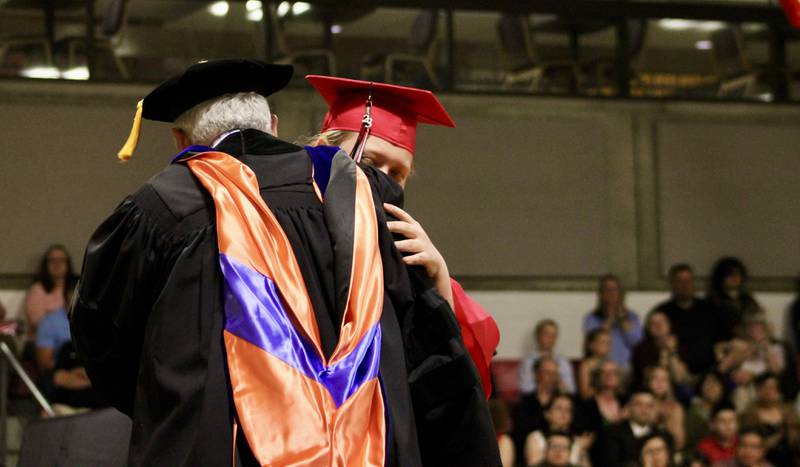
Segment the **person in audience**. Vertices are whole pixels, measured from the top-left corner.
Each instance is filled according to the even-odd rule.
[[[683,467],[709,467],[712,465],[708,460],[705,455],[696,450],[683,454],[684,460],[682,464]]]
[[[580,428],[588,432],[597,433],[605,427],[621,420],[624,416],[624,406],[621,396],[622,390],[620,373],[617,364],[609,360],[604,362],[593,370],[591,374],[591,379],[594,396],[582,402],[580,410]]]
[[[735,458],[736,453],[738,424],[735,408],[730,402],[723,402],[714,407],[711,417],[710,427],[711,431],[709,435],[705,437],[697,443],[697,450],[703,454],[711,464]]]
[[[761,308],[749,291],[747,287],[748,274],[745,265],[736,257],[723,257],[716,262],[712,269],[707,296],[709,303],[713,310],[717,341],[727,341],[736,336],[740,324],[745,316],[754,313],[758,313]]]
[[[682,262],[672,266],[669,271],[669,277],[671,293],[669,300],[656,305],[655,309],[664,313],[670,321],[671,329],[679,344],[679,353],[687,365],[690,372],[695,375],[703,373],[713,368],[716,362],[714,354],[715,335],[711,330],[715,329],[712,310],[707,301],[702,299],[696,295],[695,279],[694,272],[691,266]]]
[[[547,434],[557,432],[571,433],[574,416],[574,406],[572,398],[566,394],[559,394],[553,398],[545,409],[544,416],[547,424],[543,429],[532,432],[527,437],[524,449],[524,457],[527,465],[537,465],[546,457],[547,443]],[[587,432],[573,438],[569,458],[569,463],[585,467],[591,466],[588,459],[588,450],[594,440],[594,434]]]
[[[611,347],[611,338],[609,333],[601,327],[588,333],[585,340],[584,347],[584,356],[579,364],[577,372],[578,392],[581,399],[591,399],[594,395],[594,389],[591,380],[591,374],[594,369],[608,359]]]
[[[687,366],[678,351],[678,339],[671,331],[669,319],[664,312],[656,309],[649,313],[645,321],[645,337],[634,349],[632,358],[633,372],[633,385],[642,385],[645,368],[653,366],[661,366],[667,369],[674,384],[684,386],[688,384],[690,375]]]
[[[530,369],[534,362],[542,356],[551,356],[557,363],[559,368],[560,386],[560,391],[575,394],[575,381],[572,366],[569,360],[565,357],[556,353],[555,350],[559,329],[557,323],[551,319],[544,319],[537,323],[534,330],[535,346],[535,350],[529,354],[522,362],[520,366],[520,393],[527,394],[532,392],[536,389],[536,384]]]
[[[673,461],[673,449],[672,442],[668,436],[658,432],[655,432],[644,437],[640,443],[641,447],[639,453],[639,467],[671,467],[675,465]]]
[[[616,276],[608,274],[602,277],[599,282],[598,295],[598,303],[596,309],[588,314],[584,321],[584,332],[587,333],[599,328],[609,332],[612,342],[610,356],[620,367],[625,372],[629,371],[632,350],[641,338],[642,332],[638,315],[625,307],[625,293],[621,281]]]
[[[533,464],[534,467],[578,467],[570,461],[572,449],[574,442],[571,436],[566,432],[560,432],[556,431],[548,434],[547,439],[547,444],[544,461],[537,464]]]
[[[772,463],[765,459],[765,452],[764,437],[758,429],[749,427],[744,428],[739,431],[735,458],[711,464],[715,467],[775,467]],[[777,467],[790,467],[791,464],[784,466]]]
[[[45,252],[40,261],[34,283],[29,287],[22,305],[22,315],[27,321],[29,337],[33,338],[39,321],[48,313],[65,307],[64,298],[65,290],[73,288],[77,282],[71,258],[66,248],[62,245],[51,245]]]
[[[686,444],[687,448],[694,446],[702,439],[708,435],[713,411],[716,406],[730,404],[727,395],[725,382],[725,378],[719,372],[708,372],[701,376],[696,385],[695,391],[696,395],[693,399],[689,408],[686,413]]]
[[[648,367],[645,371],[645,387],[652,393],[656,400],[657,414],[656,426],[670,433],[674,443],[675,448],[679,451],[683,449],[685,441],[685,429],[684,425],[685,415],[683,407],[674,397],[673,388],[673,383],[670,377],[670,372],[664,367],[658,366]]]
[[[744,426],[752,426],[758,428],[764,437],[764,446],[766,450],[766,457],[769,461],[778,466],[787,466],[798,465],[797,461],[800,454],[800,421],[796,412],[791,404],[784,403],[782,396],[778,377],[770,373],[765,373],[755,379],[756,398],[740,416],[740,423]]]
[[[632,393],[627,405],[628,419],[609,426],[600,433],[599,440],[601,458],[592,460],[594,466],[622,466],[637,461],[639,457],[639,443],[644,437],[654,433],[659,433],[669,438],[669,434],[659,429],[656,425],[658,416],[656,399],[651,392],[640,388]]]
[[[503,399],[494,397],[488,401],[494,427],[496,434],[501,461],[503,467],[514,467],[516,460],[514,445],[513,441],[508,434],[511,428],[511,421],[506,403]]]
[[[787,352],[783,345],[772,338],[769,326],[763,313],[751,313],[743,321],[743,336],[724,343],[718,344],[719,367],[722,372],[730,372],[731,379],[737,386],[732,396],[734,402],[740,410],[744,409],[755,396],[755,392],[752,383],[755,378],[766,373],[782,375],[787,365]]]
[[[72,342],[66,309],[62,307],[47,314],[40,320],[35,344],[37,365],[41,372],[40,379],[46,395],[53,404],[57,413],[65,415],[78,411],[99,407],[100,403],[99,398],[93,389],[85,369],[78,359]],[[72,289],[65,289],[64,303],[69,303],[72,295]]]
[[[535,361],[532,368],[536,382],[536,391],[522,397],[514,412],[513,437],[517,453],[523,452],[526,439],[528,434],[537,430],[543,429],[548,425],[544,416],[544,407],[548,406],[553,398],[558,394],[560,385],[559,381],[558,364],[551,356],[544,356]]]

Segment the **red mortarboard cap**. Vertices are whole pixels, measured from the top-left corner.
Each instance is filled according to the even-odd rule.
[[[358,132],[361,128],[367,99],[371,92],[373,102],[371,135],[375,135],[410,151],[413,155],[416,138],[416,127],[418,123],[455,127],[453,120],[433,93],[427,90],[381,83],[317,75],[309,75],[305,78],[322,95],[330,108],[324,120],[321,131],[336,130],[344,130]]]

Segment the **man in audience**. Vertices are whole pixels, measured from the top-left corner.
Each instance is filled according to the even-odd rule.
[[[735,458],[720,462],[714,463],[712,467],[775,467],[771,463],[765,460],[765,444],[763,435],[757,429],[751,428],[744,428],[739,432],[738,441]]]
[[[593,459],[593,465],[604,466],[623,466],[630,462],[635,462],[639,454],[639,441],[651,433],[660,432],[670,440],[671,436],[655,427],[657,416],[656,400],[652,393],[643,389],[633,391],[626,407],[629,413],[628,419],[609,426],[600,435],[600,459]]]
[[[537,467],[570,467],[570,455],[573,441],[570,435],[566,432],[554,431],[549,434],[547,438],[547,446],[544,461],[538,464]]]
[[[699,442],[696,449],[703,454],[712,464],[717,462],[726,461],[734,458],[736,454],[738,425],[736,412],[734,406],[727,402],[723,402],[713,408],[710,424],[711,430],[711,434]]]
[[[544,415],[544,409],[549,403],[553,396],[558,392],[559,382],[558,364],[551,356],[544,356],[534,362],[532,370],[533,370],[536,386],[535,391],[522,397],[514,412],[513,437],[517,452],[523,452],[525,441],[528,434],[534,431],[546,428],[547,424]]]
[[[686,357],[688,368],[694,374],[699,374],[708,370],[715,364],[714,347],[715,340],[712,309],[707,302],[696,295],[695,280],[693,269],[690,265],[683,263],[672,265],[669,272],[671,291],[671,298],[655,307],[660,310],[669,318],[673,333],[677,336],[681,351],[681,355]]]
[[[568,359],[562,355],[555,353],[555,349],[559,331],[557,323],[551,319],[544,319],[537,323],[534,330],[534,335],[536,348],[523,361],[520,367],[520,393],[527,394],[533,392],[536,388],[536,383],[530,370],[536,360],[543,356],[548,356],[555,360],[558,365],[558,372],[560,380],[560,391],[575,394],[575,383],[572,366]]]

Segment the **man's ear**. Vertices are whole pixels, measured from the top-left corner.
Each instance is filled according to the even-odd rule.
[[[179,128],[172,128],[171,130],[174,141],[178,150],[181,151],[191,145],[189,138],[185,131]]]
[[[279,119],[277,115],[272,113],[271,118],[271,125],[270,132],[273,136],[277,138],[278,136],[278,129]]]

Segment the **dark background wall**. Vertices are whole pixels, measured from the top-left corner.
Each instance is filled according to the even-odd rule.
[[[800,271],[800,189],[800,161],[799,108],[740,104],[610,102],[546,98],[448,95],[442,97],[458,124],[458,129],[420,128],[415,174],[408,185],[407,208],[423,223],[448,260],[451,272],[472,287],[511,289],[593,288],[595,275],[614,270],[633,288],[653,289],[663,287],[663,274],[672,261],[690,261],[703,273],[718,255],[740,254],[751,267],[758,288],[790,291],[793,276]],[[93,229],[122,199],[166,163],[175,151],[166,125],[146,121],[138,152],[130,164],[119,164],[114,156],[129,132],[136,100],[146,93],[149,87],[58,83],[0,82],[0,187],[0,212],[4,228],[0,229],[0,288],[23,288],[42,250],[51,242],[65,243],[78,259]],[[320,99],[310,92],[291,90],[277,96],[271,102],[281,118],[281,136],[290,140],[312,133],[325,112]]]

